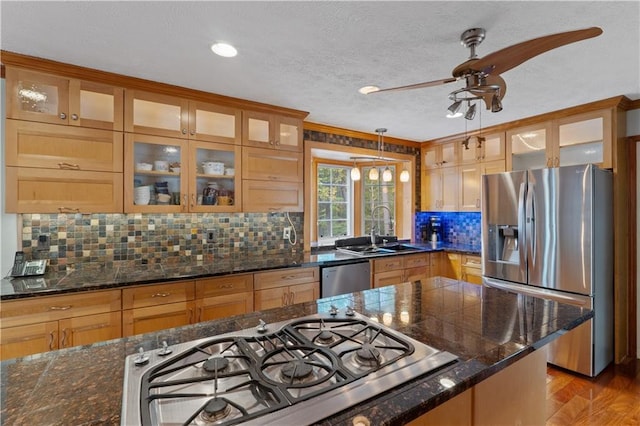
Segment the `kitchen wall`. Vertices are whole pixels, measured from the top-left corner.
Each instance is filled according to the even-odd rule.
[[[288,254],[302,251],[303,213],[293,213],[289,215],[298,235],[294,246],[282,238],[283,227],[290,226],[285,213],[208,214],[137,214],[21,214],[23,223],[21,236],[23,249],[29,257],[50,259],[51,270],[64,271],[68,265],[90,262],[99,262],[111,267],[115,261],[131,261],[135,263],[180,262],[187,258],[197,260],[220,257],[257,255]],[[50,246],[48,250],[38,250],[38,237],[44,234],[50,235]],[[215,242],[207,242],[207,230],[213,230]]]
[[[430,217],[435,216],[440,218],[443,230],[443,242],[447,243],[456,244],[467,245],[479,248],[481,245],[481,213],[477,212],[417,212],[415,218],[415,236],[416,242],[429,242],[429,237],[426,232],[426,227]]]

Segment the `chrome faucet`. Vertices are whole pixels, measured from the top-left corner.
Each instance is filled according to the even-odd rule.
[[[393,214],[391,210],[388,206],[381,204],[376,206],[372,209],[371,216],[372,223],[376,218],[375,213],[380,209],[386,209],[389,214],[390,219]],[[375,223],[371,228],[371,235],[370,233],[372,247],[376,248],[376,244]],[[390,220],[390,229],[393,229],[393,220],[391,219]]]

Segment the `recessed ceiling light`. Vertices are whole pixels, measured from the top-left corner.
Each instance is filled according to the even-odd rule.
[[[357,90],[362,94],[368,94],[380,90],[380,88],[376,86],[365,86]]]
[[[219,43],[215,43],[211,46],[211,50],[218,55],[224,57],[235,57],[237,54],[237,49],[230,44],[218,42]]]

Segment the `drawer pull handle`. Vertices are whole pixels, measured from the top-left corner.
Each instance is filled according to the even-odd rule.
[[[79,170],[80,168],[81,167],[77,164],[75,164],[64,162],[59,162],[58,164],[59,168],[64,169],[74,169]]]
[[[52,330],[49,334],[50,338],[49,343],[49,349],[51,350],[55,349],[55,344],[54,346],[55,338],[55,332],[53,331]]]
[[[61,346],[62,348],[66,347],[66,341],[67,333],[67,329],[63,329],[62,332]]]
[[[159,297],[167,297],[171,295],[171,293],[156,293],[151,296],[152,298]]]
[[[60,213],[80,213],[80,209],[78,208],[71,208],[63,206],[57,208]]]
[[[72,305],[66,305],[64,306],[51,306],[50,305],[49,310],[54,311],[64,311],[68,310],[72,308]]]
[[[233,284],[222,284],[217,287],[220,289],[232,289],[234,287]]]

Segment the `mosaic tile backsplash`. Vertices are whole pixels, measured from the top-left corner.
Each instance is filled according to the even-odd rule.
[[[443,230],[443,241],[447,243],[481,246],[481,213],[477,212],[418,212],[415,217],[415,237],[417,242],[427,242],[427,237],[425,229],[430,217],[435,216],[439,217],[441,221]]]
[[[289,213],[298,239],[294,245],[282,239],[283,227],[290,226],[285,213],[193,214],[137,214],[22,214],[22,245],[24,251],[35,259],[49,259],[52,270],[64,271],[68,265],[97,262],[110,266],[117,261],[131,261],[138,263],[178,262],[185,257],[200,259],[250,255],[270,255],[299,253],[303,251],[303,213]],[[42,250],[38,248],[40,235],[49,235],[50,248]],[[214,242],[207,242],[207,233],[210,229],[214,233]]]

